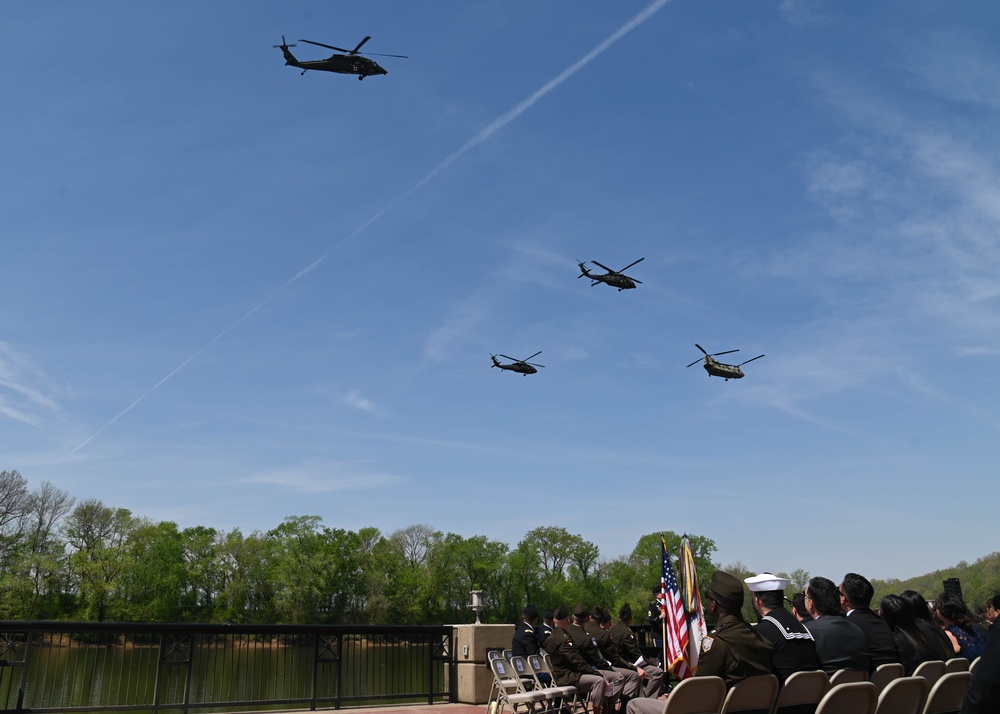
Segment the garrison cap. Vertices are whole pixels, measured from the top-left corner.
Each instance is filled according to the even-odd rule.
[[[554,612],[553,617],[554,620],[569,620],[569,614],[568,610],[565,605],[559,605]]]
[[[788,579],[779,577],[769,573],[763,573],[752,577],[745,578],[744,581],[751,592],[782,591],[790,584]]]
[[[573,612],[573,616],[579,618],[583,618],[585,619],[589,617],[590,613],[587,607],[582,603],[578,603],[575,607]]]
[[[629,604],[627,603],[620,608],[619,613],[619,618],[623,620],[627,619],[632,618],[632,610]]]
[[[729,610],[736,611],[741,608],[744,600],[744,594],[743,585],[739,579],[722,571],[715,571],[712,576],[708,593],[709,597],[724,607]]]

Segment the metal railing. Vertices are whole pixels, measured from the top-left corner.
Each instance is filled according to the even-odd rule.
[[[131,623],[33,622],[0,621],[0,711],[26,712],[119,711],[159,712],[220,711],[278,708],[316,709],[379,704],[456,701],[452,627],[292,625],[261,626]]]

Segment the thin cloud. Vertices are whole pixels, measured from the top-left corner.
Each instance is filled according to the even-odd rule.
[[[379,413],[375,405],[370,399],[363,397],[359,391],[354,390],[345,395],[342,400],[343,403],[360,410],[373,414]]]
[[[249,483],[268,485],[284,490],[302,493],[332,493],[348,491],[354,492],[378,489],[401,483],[404,479],[398,476],[387,474],[350,473],[348,468],[336,463],[304,464],[299,467],[264,472],[248,479]]]
[[[0,414],[10,419],[32,426],[40,426],[46,414],[59,411],[59,404],[45,392],[54,391],[44,371],[33,362],[29,356],[13,349],[8,342],[0,341]]]
[[[782,0],[778,7],[779,12],[788,23],[797,26],[808,26],[825,24],[831,21],[831,17],[822,10],[822,2],[818,0]]]

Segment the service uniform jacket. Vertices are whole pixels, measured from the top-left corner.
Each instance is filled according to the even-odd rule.
[[[891,629],[888,624],[870,609],[857,608],[847,614],[848,621],[858,626],[864,634],[868,644],[868,651],[870,659],[870,671],[884,663],[900,663],[900,657],[896,649]]]
[[[596,674],[595,669],[583,657],[566,630],[556,627],[547,639],[545,648],[549,656],[550,668],[556,684],[560,686],[578,686],[582,674]]]
[[[619,621],[610,628],[609,632],[621,658],[629,663],[629,666],[634,667],[639,659],[644,659],[635,634],[627,624]]]
[[[593,636],[586,632],[581,626],[571,623],[566,631],[572,640],[577,649],[583,658],[596,669],[605,670],[610,670],[611,666],[606,660]]]
[[[739,617],[732,615],[725,615],[718,620],[716,629],[703,639],[696,676],[720,676],[729,688],[748,677],[772,673],[772,657],[773,649],[772,644],[756,633],[753,627]]]
[[[629,662],[626,662],[621,658],[619,650],[610,633],[610,631],[603,628],[597,623],[591,620],[584,624],[584,630],[594,638],[602,655],[613,667],[634,668]]]
[[[540,649],[535,630],[531,625],[526,622],[521,622],[515,629],[511,648],[513,656],[520,656],[525,657],[539,653]]]
[[[806,627],[815,639],[817,652],[823,670],[830,674],[840,669],[870,671],[870,666],[867,641],[862,631],[845,617],[834,615],[823,615],[805,623]]]
[[[811,634],[793,615],[782,607],[770,610],[756,626],[755,631],[773,645],[773,671],[783,683],[790,674],[799,671],[808,671],[821,669],[820,662],[816,652],[816,644]]]

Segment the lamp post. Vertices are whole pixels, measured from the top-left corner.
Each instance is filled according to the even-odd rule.
[[[484,590],[472,590],[470,593],[470,608],[475,612],[476,616],[475,624],[482,624],[480,620],[480,613],[485,609],[485,605],[483,603]]]

